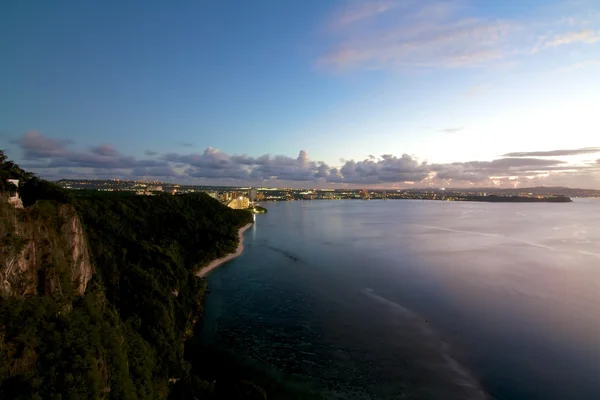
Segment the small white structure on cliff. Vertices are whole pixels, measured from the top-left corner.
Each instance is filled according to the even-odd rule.
[[[19,196],[18,190],[19,184],[19,180],[13,179],[7,179],[7,182],[13,184],[16,188],[17,189],[13,192],[14,191],[9,191],[8,203],[13,205],[16,208],[23,208],[23,205],[22,201]]]

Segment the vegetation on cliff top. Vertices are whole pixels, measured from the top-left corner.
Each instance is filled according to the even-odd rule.
[[[160,399],[168,397],[169,380],[183,378],[177,390],[213,397],[215,392],[211,384],[189,374],[190,367],[183,357],[184,339],[190,335],[194,323],[201,311],[204,282],[195,276],[195,271],[204,264],[235,249],[237,244],[237,229],[252,220],[250,212],[229,209],[206,195],[115,197],[87,194],[75,197],[57,186],[29,175],[13,176],[21,170],[13,163],[8,165],[3,153],[0,165],[3,181],[8,178],[23,179],[20,191],[26,206],[40,208],[50,220],[60,217],[54,210],[61,204],[70,204],[77,210],[86,234],[92,262],[97,270],[82,297],[72,291],[22,298],[0,297],[0,399]],[[18,246],[21,240],[5,232],[0,241]]]
[[[15,179],[19,180],[26,181],[33,177],[33,174],[22,169],[16,164],[12,161],[7,159],[7,157],[4,152],[5,151],[0,150],[0,193],[5,192],[9,190],[9,185],[7,181],[9,179]]]
[[[267,213],[267,209],[261,206],[256,206],[258,205],[254,206],[254,211],[258,213]]]

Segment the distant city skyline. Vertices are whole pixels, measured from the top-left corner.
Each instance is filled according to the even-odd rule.
[[[156,179],[187,184],[210,185],[335,188],[344,187],[403,188],[412,187],[509,187],[560,186],[600,189],[600,126],[596,105],[600,103],[600,2],[589,0],[499,2],[466,0],[280,1],[163,2],[151,0],[101,3],[24,1],[0,4],[2,71],[0,78],[0,148],[23,167],[47,179],[78,178]]]

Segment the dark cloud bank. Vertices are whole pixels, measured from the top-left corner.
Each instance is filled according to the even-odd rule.
[[[533,157],[540,156],[538,157],[561,156],[568,156],[585,154],[600,153],[600,147],[586,147],[586,148],[563,150],[544,151],[526,152],[517,152],[509,153],[502,155],[505,157]]]
[[[581,185],[589,181],[598,183],[598,163],[574,167],[554,158],[538,158],[598,153],[600,148],[590,148],[534,152],[514,152],[492,161],[476,161],[435,164],[424,162],[406,154],[399,156],[385,154],[378,157],[373,156],[361,161],[345,160],[340,167],[331,166],[323,162],[310,160],[305,151],[300,151],[298,157],[264,155],[257,157],[242,155],[231,155],[209,147],[201,153],[161,153],[150,150],[145,151],[146,158],[140,159],[122,154],[110,145],[103,145],[84,150],[71,150],[71,142],[53,139],[31,130],[13,142],[20,148],[23,166],[49,179],[70,178],[118,178],[129,179],[150,178],[202,184],[265,184],[304,187],[335,186],[405,186],[409,184],[421,185],[464,186],[514,185],[518,183],[536,184],[565,183],[560,180],[571,179],[571,186]]]

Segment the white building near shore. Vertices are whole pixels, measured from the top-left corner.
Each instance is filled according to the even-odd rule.
[[[229,208],[236,209],[246,209],[250,208],[250,201],[248,197],[240,196],[227,202],[226,204]]]

